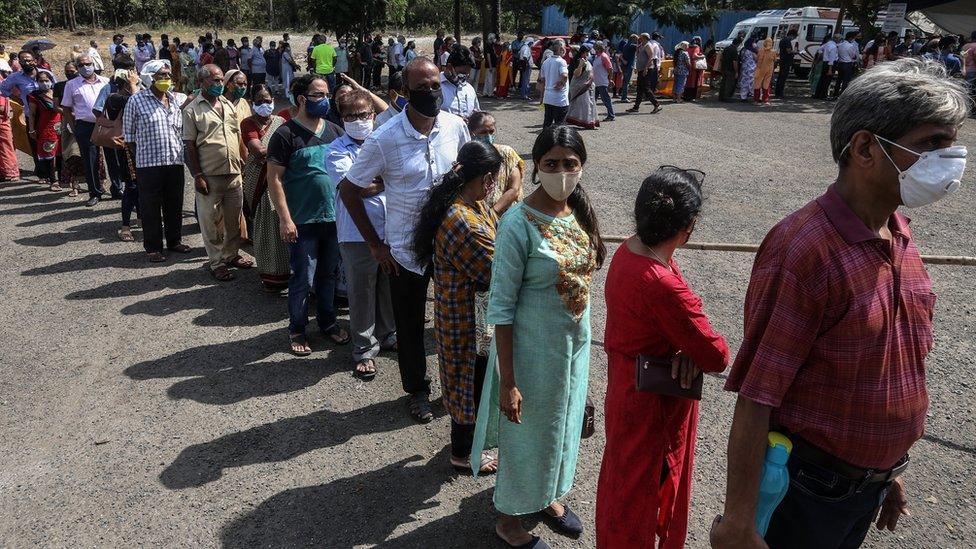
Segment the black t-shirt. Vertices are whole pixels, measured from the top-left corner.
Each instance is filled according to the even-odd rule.
[[[792,64],[795,52],[792,52],[792,41],[789,37],[785,37],[780,42],[779,49],[780,62],[782,66]]]
[[[738,60],[738,56],[739,52],[735,46],[730,45],[722,50],[721,70],[731,72],[735,70],[734,62]]]
[[[120,93],[116,92],[110,94],[105,103],[105,112],[110,120],[116,120],[119,115],[124,109],[131,95],[126,93]]]

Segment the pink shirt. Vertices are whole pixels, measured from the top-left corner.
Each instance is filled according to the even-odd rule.
[[[964,61],[965,71],[969,74],[976,72],[976,40],[963,46],[962,50]]]
[[[61,106],[71,108],[75,119],[94,123],[96,118],[92,110],[95,102],[102,88],[108,84],[108,78],[100,76],[96,76],[94,81],[89,82],[82,78],[78,77],[68,81],[65,86],[62,102]]]

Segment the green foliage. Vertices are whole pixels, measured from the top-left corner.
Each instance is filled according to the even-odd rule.
[[[689,31],[709,24],[715,17],[720,6],[717,2],[711,5],[705,0],[625,0],[621,1],[607,0],[560,0],[559,4],[566,15],[585,21],[607,35],[624,35],[629,32],[631,22],[635,16],[645,11],[649,13],[662,25],[673,25],[680,30]]]
[[[0,38],[35,32],[38,26],[38,14],[42,13],[42,7],[39,0],[0,0]]]

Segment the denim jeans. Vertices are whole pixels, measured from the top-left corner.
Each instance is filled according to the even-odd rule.
[[[614,108],[613,107],[612,100],[608,91],[608,86],[596,86],[596,94],[598,98],[600,98],[607,110],[607,118],[611,119],[615,118]]]
[[[521,75],[520,89],[519,94],[521,98],[528,99],[530,94],[529,87],[530,89],[531,71],[532,71],[531,67],[527,67],[521,71],[522,77]]]
[[[633,62],[629,65],[623,70],[622,85],[620,93],[620,99],[625,102],[628,101],[628,92],[632,76],[633,76]]]
[[[339,257],[339,249],[335,222],[322,222],[297,225],[298,236],[296,242],[289,245],[291,274],[289,285],[288,307],[289,311],[289,335],[304,334],[308,321],[308,305],[310,291],[314,292],[316,304],[316,320],[321,331],[326,332],[336,325],[336,315],[333,303]]]
[[[790,484],[787,494],[772,516],[765,538],[770,549],[839,549],[856,548],[860,546],[877,515],[881,504],[886,496],[890,483],[879,482],[865,485],[839,476],[828,470],[803,461],[796,456],[789,459]]]

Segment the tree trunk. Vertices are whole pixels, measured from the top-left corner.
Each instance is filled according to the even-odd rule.
[[[496,39],[500,41],[500,22],[501,4],[501,0],[491,0],[491,25],[492,31],[495,35]]]
[[[843,27],[843,21],[846,15],[846,10],[847,2],[844,0],[839,1],[839,10],[837,22],[835,26],[834,33],[837,34],[842,33]]]
[[[487,45],[488,35],[490,31],[490,23],[488,2],[493,0],[483,0],[480,4],[481,26],[483,42],[483,47]]]
[[[457,44],[461,44],[461,0],[454,0],[453,5],[453,18],[454,34],[455,40]]]

